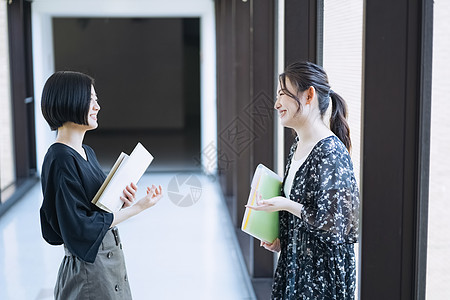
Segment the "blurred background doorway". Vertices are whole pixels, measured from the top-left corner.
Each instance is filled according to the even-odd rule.
[[[199,171],[198,157],[200,152],[201,133],[200,96],[200,18],[126,18],[56,17],[52,19],[55,71],[66,70],[75,70],[91,75],[96,81],[96,90],[100,101],[99,128],[86,134],[85,143],[93,147],[103,168],[108,171],[121,151],[130,153],[139,140],[155,157],[151,167],[152,171]]]

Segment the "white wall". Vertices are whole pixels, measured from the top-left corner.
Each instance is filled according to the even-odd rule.
[[[201,149],[205,149],[207,145],[212,144],[217,145],[216,128],[216,79],[214,2],[210,0],[167,0],[163,1],[149,0],[129,0],[125,1],[113,0],[40,0],[32,3],[33,62],[34,70],[36,133],[37,164],[39,173],[48,146],[54,141],[55,133],[51,132],[40,111],[40,99],[43,86],[46,80],[54,71],[54,59],[52,38],[52,17],[200,17],[201,57]]]

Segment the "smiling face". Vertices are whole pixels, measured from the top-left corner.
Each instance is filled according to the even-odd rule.
[[[286,94],[286,90],[294,95],[298,95],[300,102],[304,93],[299,94],[291,83],[291,81],[286,76],[286,85],[283,89],[279,83],[277,95],[277,99],[275,103],[274,108],[278,111],[281,123],[284,127],[297,128],[301,120],[299,117],[301,116],[302,110],[297,100]]]
[[[94,129],[98,127],[97,116],[100,109],[100,107],[98,103],[98,100],[97,95],[95,91],[94,86],[91,86],[91,98],[87,121],[88,119],[88,125],[89,129],[87,130],[91,130]]]

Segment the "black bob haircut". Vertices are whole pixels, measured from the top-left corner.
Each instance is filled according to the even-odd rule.
[[[94,79],[87,75],[82,73],[70,71],[58,71],[49,77],[46,82],[43,89],[41,101],[41,106],[42,114],[52,130],[56,130],[67,122],[73,122],[82,125],[88,125],[88,121],[87,116],[89,111],[91,98],[91,88],[94,84]]]

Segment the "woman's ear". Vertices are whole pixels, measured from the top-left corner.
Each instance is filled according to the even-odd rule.
[[[315,88],[312,86],[310,86],[306,91],[306,105],[311,104],[311,103],[315,96]]]

